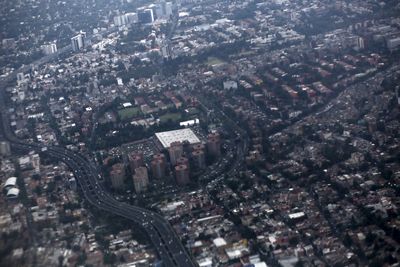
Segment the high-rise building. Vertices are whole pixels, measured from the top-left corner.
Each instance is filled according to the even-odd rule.
[[[203,150],[194,150],[192,153],[192,157],[194,164],[197,169],[202,169],[206,167],[205,154]]]
[[[165,5],[165,15],[167,18],[171,18],[170,17],[173,13],[173,3],[171,2],[166,2]]]
[[[119,15],[114,17],[114,22],[115,26],[119,27],[124,25],[128,24],[128,21],[126,16],[124,15]]]
[[[139,22],[145,24],[149,23],[153,23],[154,22],[154,18],[153,9],[147,8],[149,9],[146,9],[138,10],[138,18]]]
[[[173,166],[175,166],[178,158],[182,157],[183,153],[183,144],[180,142],[173,142],[168,149],[170,161]]]
[[[178,165],[176,166],[175,167],[175,175],[177,184],[181,185],[185,185],[189,183],[190,182],[189,177],[189,169],[187,165]]]
[[[133,12],[132,12],[124,14],[115,16],[113,20],[114,20],[114,25],[118,27],[138,22],[138,14]]]
[[[129,13],[126,13],[125,15],[128,23],[130,24],[137,23],[138,21],[138,14],[133,12]]]
[[[117,163],[112,166],[112,170],[110,172],[111,183],[113,188],[116,189],[122,189],[124,186],[125,172],[125,168],[123,164],[121,163]]]
[[[133,173],[135,169],[139,167],[144,166],[143,153],[139,152],[135,152],[128,155],[128,156],[130,168],[132,172]]]
[[[161,3],[157,3],[156,6],[155,10],[155,14],[157,18],[157,19],[162,18],[163,18],[164,14],[163,9],[163,4],[165,4],[165,2]]]
[[[153,177],[157,179],[161,179],[165,177],[165,174],[166,162],[164,154],[157,154],[153,156],[153,159],[151,163],[151,168]]]
[[[0,141],[0,155],[7,156],[11,154],[11,150],[10,143],[6,141],[2,141],[1,143]]]
[[[146,191],[148,187],[149,181],[147,168],[145,167],[139,167],[135,169],[135,174],[133,175],[133,179],[134,187],[136,192],[139,193]]]
[[[32,166],[36,173],[39,173],[40,171],[40,158],[39,154],[31,154],[30,157],[30,159]]]
[[[397,38],[391,38],[386,40],[387,48],[391,51],[393,51],[399,48],[400,46],[400,37],[395,37]]]
[[[77,189],[77,182],[75,178],[76,177],[72,177],[68,179],[69,186],[71,189],[76,191]]]
[[[157,5],[153,4],[150,4],[148,7],[148,9],[151,9],[153,14],[153,19],[156,20],[160,18],[157,14]]]
[[[52,43],[50,44],[46,44],[41,46],[42,51],[45,55],[49,55],[54,53],[57,52],[57,47],[56,43]]]
[[[218,133],[212,133],[208,135],[207,142],[207,149],[209,154],[215,157],[219,157],[221,154],[221,144],[220,137]]]
[[[357,48],[359,49],[363,49],[365,48],[364,39],[365,38],[359,37],[358,36],[357,43]]]
[[[181,157],[177,159],[176,164],[177,165],[186,165],[188,168],[190,172],[190,167],[188,158],[184,157]]]
[[[156,14],[157,19],[163,18],[164,19],[169,19],[170,17],[173,13],[173,3],[171,2],[167,2],[164,0],[163,0],[160,2],[155,4],[153,10],[154,14]]]
[[[80,32],[79,34],[71,38],[71,42],[73,51],[75,52],[85,48],[86,34],[85,32]]]
[[[200,150],[204,151],[205,149],[205,148],[204,144],[200,143],[196,144],[195,143],[192,147],[192,149],[193,151]]]

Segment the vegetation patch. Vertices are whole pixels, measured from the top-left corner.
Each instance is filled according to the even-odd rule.
[[[118,116],[119,116],[121,120],[127,120],[137,116],[140,114],[140,109],[137,107],[132,107],[128,108],[120,109],[118,112]]]
[[[225,62],[220,59],[216,57],[208,57],[207,60],[206,64],[210,66],[222,64]]]
[[[164,123],[169,121],[170,119],[172,122],[176,122],[179,121],[182,117],[183,116],[179,113],[167,113],[164,115],[160,116],[160,118],[159,118],[161,123]]]

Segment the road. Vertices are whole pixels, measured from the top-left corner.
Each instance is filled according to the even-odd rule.
[[[163,262],[165,266],[194,266],[192,261],[175,232],[168,222],[166,222],[162,216],[154,212],[138,207],[117,201],[109,194],[104,189],[98,181],[100,174],[94,164],[89,160],[78,154],[61,147],[51,146],[45,146],[41,144],[30,143],[17,139],[13,134],[10,128],[8,118],[4,109],[4,101],[0,101],[2,105],[0,110],[1,114],[1,118],[2,134],[5,139],[10,142],[13,149],[28,151],[33,150],[46,154],[46,156],[59,160],[63,162],[72,169],[85,197],[89,203],[98,208],[113,214],[121,216],[130,220],[145,230]]]
[[[81,155],[61,147],[53,146],[47,146],[37,143],[30,143],[16,138],[10,126],[4,92],[8,82],[15,80],[17,73],[27,71],[30,66],[24,66],[5,77],[0,80],[0,119],[2,138],[10,142],[12,149],[27,151],[36,151],[63,162],[73,171],[76,178],[85,197],[89,203],[98,208],[105,211],[125,218],[130,220],[143,229],[147,234],[155,248],[165,267],[182,266],[189,267],[195,265],[185,249],[176,233],[169,223],[160,215],[154,212],[138,207],[117,201],[105,190],[98,180],[100,174],[94,163]],[[58,55],[58,53],[43,58],[32,63],[38,65],[49,61]],[[68,47],[60,51],[68,51]]]

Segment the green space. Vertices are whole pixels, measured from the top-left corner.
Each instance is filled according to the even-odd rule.
[[[131,108],[126,108],[118,110],[118,116],[119,116],[121,120],[127,120],[132,118],[140,114],[140,109],[137,107],[129,107]]]
[[[238,58],[248,56],[254,55],[256,53],[253,51],[246,51],[239,53],[237,56]]]
[[[187,111],[188,114],[190,115],[194,115],[199,114],[200,111],[196,108],[189,108]]]
[[[170,121],[176,122],[180,120],[182,116],[181,115],[180,113],[167,113],[164,115],[160,116],[160,118],[159,118],[161,123],[164,123],[168,121],[168,120],[172,120]]]
[[[225,62],[220,59],[215,57],[208,57],[207,60],[206,64],[212,66],[212,65],[216,65],[224,63]]]

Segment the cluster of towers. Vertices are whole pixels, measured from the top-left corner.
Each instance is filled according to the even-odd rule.
[[[168,149],[169,159],[170,157],[170,162],[174,170],[175,178],[176,182],[181,185],[184,185],[190,182],[190,175],[191,169],[200,170],[206,168],[206,151],[207,151],[207,155],[213,158],[218,158],[221,154],[221,141],[220,137],[218,133],[213,133],[208,135],[207,140],[207,150],[205,146],[205,145],[201,143],[195,144],[185,149],[185,144],[178,142],[173,142]]]
[[[160,180],[167,177],[169,167],[170,167],[174,175],[175,180],[178,185],[187,185],[190,181],[191,171],[198,171],[204,169],[206,166],[206,155],[217,159],[221,154],[221,139],[218,133],[213,133],[208,135],[206,144],[199,143],[191,145],[187,143],[177,142],[172,142],[167,150],[168,155],[161,153],[154,154],[149,165],[151,178]],[[139,152],[134,152],[128,155],[129,165],[132,174],[133,184],[136,192],[139,193],[146,191],[149,184],[149,173],[145,163],[143,153]],[[110,175],[113,188],[122,190],[125,176],[125,166],[121,163],[113,165]]]

